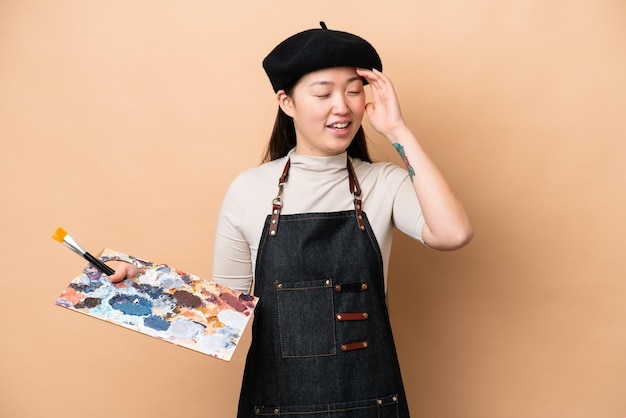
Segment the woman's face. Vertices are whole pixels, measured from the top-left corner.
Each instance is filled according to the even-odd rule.
[[[309,73],[302,77],[294,87],[292,95],[288,96],[282,91],[278,92],[279,103],[284,112],[293,118],[296,134],[296,154],[300,154],[316,156],[328,156],[340,154],[347,149],[359,128],[363,118],[365,103],[365,95],[362,81],[353,67],[335,67]]]

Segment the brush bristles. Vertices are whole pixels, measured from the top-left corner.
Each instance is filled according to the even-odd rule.
[[[65,242],[64,241],[65,236],[66,238],[67,233],[63,228],[59,227],[52,236],[52,238],[61,243]]]

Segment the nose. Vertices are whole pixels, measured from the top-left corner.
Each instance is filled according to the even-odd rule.
[[[349,109],[348,103],[346,99],[343,95],[339,94],[335,95],[333,103],[333,113],[338,114],[344,114],[348,113]]]

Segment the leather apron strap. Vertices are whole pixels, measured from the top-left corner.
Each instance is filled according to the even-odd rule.
[[[290,159],[288,158],[278,182],[278,191],[277,196],[273,199],[270,223],[269,234],[271,236],[277,236],[279,219],[283,204],[282,201],[282,194],[285,183],[286,184],[290,167]],[[361,231],[366,231],[362,210],[361,189],[350,158],[347,156],[347,168],[349,180],[349,189],[353,196],[354,205],[356,214],[357,222]]]

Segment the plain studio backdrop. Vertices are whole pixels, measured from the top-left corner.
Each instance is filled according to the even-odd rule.
[[[360,34],[380,51],[385,71],[396,84],[406,120],[464,201],[477,231],[472,244],[456,253],[434,252],[396,233],[390,268],[388,301],[410,406],[415,417],[514,418],[619,418],[626,415],[626,220],[626,114],[626,3],[620,0],[536,0],[350,1],[167,1],[1,0],[0,5],[0,126],[1,226],[0,416],[4,418],[65,417],[234,417],[250,328],[231,362],[221,361],[55,306],[55,299],[86,263],[49,237],[61,225],[93,254],[107,247],[210,278],[215,225],[222,197],[231,180],[242,170],[259,164],[278,105],[260,64],[266,53],[287,36],[326,21],[329,28]],[[401,163],[391,145],[366,126],[374,159]]]

